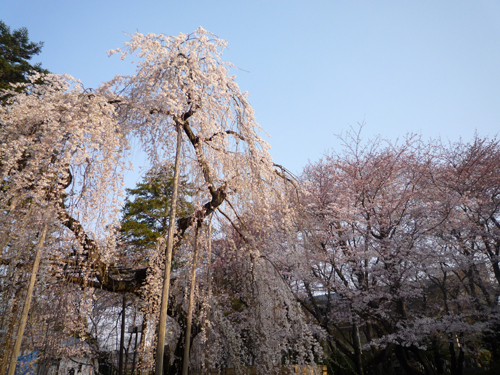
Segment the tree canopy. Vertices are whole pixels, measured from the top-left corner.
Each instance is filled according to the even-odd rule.
[[[46,73],[49,72],[41,67],[41,63],[31,64],[30,61],[34,56],[39,54],[43,46],[43,42],[33,42],[29,40],[28,30],[24,27],[11,31],[10,27],[0,20],[0,89],[9,89],[11,83],[24,83],[28,82],[28,76],[31,72]]]

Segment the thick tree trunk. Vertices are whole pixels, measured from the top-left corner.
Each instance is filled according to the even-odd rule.
[[[191,332],[192,320],[194,305],[194,298],[196,278],[197,259],[198,247],[198,237],[199,225],[197,225],[196,228],[194,248],[192,268],[191,272],[190,289],[187,320],[186,333],[184,351],[183,366],[182,371],[182,375],[188,375],[189,360],[190,346]]]
[[[436,372],[432,366],[428,359],[425,355],[421,350],[414,346],[413,345],[410,349],[414,354],[417,359],[422,365],[424,368],[426,375],[436,375]]]
[[[392,357],[393,352],[394,348],[394,344],[388,344],[383,350],[375,349],[372,352],[374,356],[372,358],[364,367],[364,371],[369,374],[386,375],[394,375],[394,371]]]
[[[178,194],[179,176],[182,138],[181,125],[177,122],[177,142],[174,172],[173,188],[170,212],[170,217],[167,244],[165,264],[165,271],[163,285],[159,324],[156,357],[155,375],[163,375],[163,363],[165,339],[166,324],[168,305],[170,278],[173,244],[174,238],[175,218]]]
[[[424,375],[424,374],[416,369],[412,366],[410,364],[407,357],[404,347],[398,345],[396,346],[395,347],[395,353],[398,360],[401,365],[401,366],[408,375]]]
[[[33,291],[39,267],[41,256],[41,251],[43,247],[45,240],[46,235],[48,228],[48,224],[46,223],[43,228],[42,232],[40,236],[39,241],[36,247],[35,258],[31,274],[26,298],[19,326],[16,340],[9,367],[8,375],[14,375],[16,367],[17,358],[18,358],[24,332],[27,321],[30,308]]]

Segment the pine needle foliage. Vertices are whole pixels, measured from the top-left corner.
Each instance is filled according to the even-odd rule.
[[[165,235],[169,224],[169,215],[171,202],[173,182],[173,169],[170,167],[165,167],[158,172],[149,171],[134,189],[126,189],[127,196],[123,210],[123,217],[121,223],[121,234],[126,243],[132,247],[134,252],[142,253],[146,253],[155,248],[157,239],[162,235]],[[189,199],[193,195],[191,187],[185,176],[180,179],[179,193],[180,191],[177,207],[176,217],[185,217],[190,215],[193,211],[193,206]]]
[[[10,83],[28,83],[27,77],[29,73],[35,71],[39,73],[47,73],[49,72],[41,67],[41,63],[37,63],[33,65],[28,61],[34,56],[40,53],[43,46],[43,42],[34,43],[29,40],[28,30],[24,27],[11,31],[10,27],[0,20],[0,89],[11,89]]]

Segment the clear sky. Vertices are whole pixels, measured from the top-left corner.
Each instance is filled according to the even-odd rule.
[[[3,0],[0,6],[0,19],[12,28],[27,27],[32,41],[45,41],[43,52],[33,60],[54,73],[68,73],[81,80],[86,87],[94,87],[118,74],[132,73],[134,69],[130,62],[107,56],[106,51],[120,47],[129,39],[126,33],[161,33],[173,35],[192,32],[200,26],[227,40],[229,49],[223,57],[244,70],[234,71],[242,91],[248,91],[259,123],[270,134],[271,153],[276,162],[298,174],[309,161],[318,160],[327,150],[340,148],[335,136],[360,122],[365,122],[364,134],[367,139],[379,134],[384,138],[395,139],[409,132],[420,133],[424,138],[471,139],[475,131],[482,136],[494,136],[500,131],[500,1],[357,1],[285,0],[219,1],[121,0],[53,1]]]

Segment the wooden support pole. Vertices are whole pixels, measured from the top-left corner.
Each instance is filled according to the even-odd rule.
[[[178,192],[179,176],[182,136],[182,131],[181,124],[177,122],[177,143],[174,170],[174,176],[172,197],[170,210],[170,214],[168,234],[165,265],[165,270],[163,284],[159,323],[158,337],[157,344],[155,364],[155,375],[162,375],[163,371],[163,363],[165,339],[166,324],[168,305],[170,278],[172,258],[173,241],[175,226],[175,220]]]
[[[26,298],[23,310],[15,344],[10,363],[9,368],[8,375],[14,375],[16,367],[16,363],[18,358],[25,329],[31,304],[32,295],[40,263],[41,255],[41,251],[43,247],[45,241],[46,235],[48,229],[48,225],[49,224],[45,223],[36,248],[35,258],[31,274]]]
[[[188,375],[189,360],[191,331],[193,311],[194,307],[194,299],[196,279],[197,260],[198,246],[198,235],[199,227],[200,226],[196,225],[195,240],[191,274],[190,281],[190,289],[187,322],[185,338],[184,353],[182,375]]]

